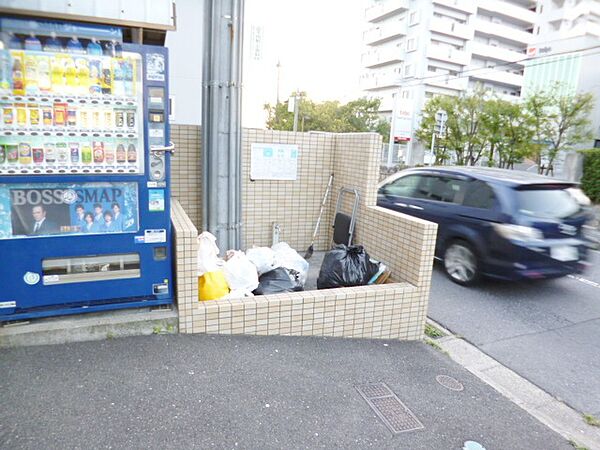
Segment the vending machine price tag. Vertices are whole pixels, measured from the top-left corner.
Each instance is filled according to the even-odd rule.
[[[166,229],[149,229],[144,231],[144,241],[146,244],[153,243],[166,243]]]

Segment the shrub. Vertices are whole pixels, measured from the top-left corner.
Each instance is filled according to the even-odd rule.
[[[584,156],[583,165],[583,173],[581,181],[581,188],[594,203],[600,203],[600,148],[594,149],[582,151]]]

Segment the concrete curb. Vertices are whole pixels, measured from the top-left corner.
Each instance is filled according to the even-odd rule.
[[[444,332],[448,335],[434,340],[452,359],[547,426],[565,438],[589,449],[600,449],[600,429],[587,424],[580,413],[555,398],[486,354],[473,345],[455,336],[448,330],[429,318],[427,322]]]

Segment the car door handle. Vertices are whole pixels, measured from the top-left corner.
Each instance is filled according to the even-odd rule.
[[[404,203],[397,202],[394,203],[396,206],[405,207],[403,208],[408,207],[408,205]]]
[[[425,208],[415,205],[408,205],[409,208],[417,210],[422,210]]]

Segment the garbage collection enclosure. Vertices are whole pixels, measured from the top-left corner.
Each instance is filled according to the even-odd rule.
[[[330,174],[334,174],[332,191],[326,204],[320,228],[314,244],[315,251],[328,251],[332,238],[332,222],[337,195],[341,188],[357,189],[360,198],[353,243],[364,245],[370,256],[385,263],[392,272],[387,284],[286,293],[245,298],[198,301],[196,261],[198,226],[201,222],[199,182],[201,153],[198,127],[174,126],[172,133],[180,151],[173,165],[173,198],[172,218],[176,240],[176,284],[181,333],[313,335],[402,339],[421,339],[426,317],[437,225],[432,223],[376,207],[376,187],[379,173],[381,137],[373,133],[342,134],[326,133],[299,133],[252,129],[243,129],[242,140],[242,219],[242,251],[257,245],[271,247],[276,224],[279,238],[303,255],[309,245]],[[252,144],[288,144],[297,150],[297,169],[295,179],[281,180],[251,179]],[[352,209],[351,203],[341,207]]]

